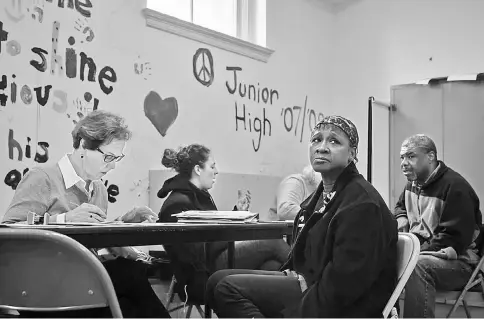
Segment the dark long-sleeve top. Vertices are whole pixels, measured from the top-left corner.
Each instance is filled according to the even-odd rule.
[[[218,210],[211,196],[208,191],[202,190],[193,185],[185,176],[177,175],[167,180],[166,180],[163,186],[158,192],[158,197],[163,198],[167,197],[160,210],[158,222],[176,222],[177,218],[171,215],[186,211],[193,210],[205,211],[210,210]],[[177,260],[179,264],[185,267],[185,276],[189,277],[193,275],[189,273],[190,269],[189,264],[193,269],[191,270],[209,273],[210,272],[205,261],[205,252],[204,243],[191,243],[185,244],[164,245],[169,255]],[[216,242],[208,244],[209,254],[210,258],[213,260],[228,247],[226,242]]]
[[[301,209],[295,220],[293,235],[296,239],[288,261],[281,269],[291,269],[303,275],[309,288],[304,292],[302,300],[296,304],[288,305],[284,312],[284,316],[295,317],[380,317],[387,302],[396,285],[397,279],[397,243],[398,239],[397,222],[384,201],[374,187],[359,174],[355,166],[352,162],[340,175],[335,184],[331,200],[326,204],[323,197],[323,184],[322,182],[314,194],[301,204]]]

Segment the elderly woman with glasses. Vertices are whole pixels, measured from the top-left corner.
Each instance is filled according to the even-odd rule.
[[[316,191],[303,202],[294,222],[294,243],[286,263],[279,272],[271,272],[240,270],[221,270],[210,277],[207,284],[206,301],[212,305],[219,318],[226,317],[263,318],[262,317],[380,317],[396,285],[397,273],[397,223],[377,190],[359,174],[355,164],[357,155],[358,137],[357,129],[351,121],[339,116],[329,116],[320,121],[312,131],[309,146],[309,154],[313,169],[322,175],[322,181]]]
[[[73,151],[65,155],[56,164],[34,167],[24,176],[17,188],[11,203],[3,219],[4,223],[25,222],[30,211],[41,216],[48,212],[50,216],[49,223],[98,223],[106,220],[108,204],[108,193],[104,184],[100,179],[113,169],[124,156],[124,150],[131,133],[121,117],[105,111],[94,111],[80,120],[72,131]],[[103,257],[104,265],[111,277],[125,317],[170,317],[152,289],[146,275],[145,265],[135,260],[109,255]],[[121,222],[155,222],[158,216],[147,207],[136,207],[117,219]],[[77,311],[73,313],[61,313],[65,317],[103,317],[110,314],[106,308],[101,310]],[[115,250],[128,258],[133,249],[125,247]],[[32,316],[45,316],[45,313],[36,313]],[[53,316],[58,314],[48,313]]]

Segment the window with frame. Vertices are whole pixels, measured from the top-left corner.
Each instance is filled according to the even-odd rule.
[[[255,44],[262,47],[266,47],[266,0],[147,0],[147,8],[200,26],[209,29]]]

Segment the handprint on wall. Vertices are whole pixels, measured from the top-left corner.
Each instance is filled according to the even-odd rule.
[[[144,80],[146,80],[150,77],[152,73],[151,72],[152,68],[151,67],[151,63],[149,62],[141,62],[141,58],[142,57],[138,56],[138,60],[139,61],[135,62],[134,67],[135,74],[142,76]]]
[[[37,20],[41,23],[43,22],[44,8],[44,0],[33,0],[32,5],[32,13],[31,13],[32,19]],[[27,9],[28,12],[30,12],[30,11],[31,10]]]
[[[4,6],[4,10],[7,15],[7,17],[11,20],[16,23],[23,19],[25,16],[23,13],[22,0],[12,0],[11,3],[11,7]]]
[[[87,42],[91,42],[94,38],[95,36],[93,31],[88,25],[88,20],[85,18],[78,18],[75,22],[75,24],[74,29],[84,34],[85,36],[86,34],[85,39]],[[84,43],[84,41],[81,41],[81,43]]]
[[[141,197],[141,194],[147,192],[149,189],[149,182],[148,178],[143,178],[145,179],[140,179],[137,181],[133,181],[133,187],[129,188],[130,193],[131,192],[135,192],[137,193],[137,197]]]
[[[84,116],[88,114],[94,110],[94,105],[93,100],[89,97],[90,93],[86,93],[84,96],[84,100],[77,98],[76,99],[72,101],[72,106],[70,112],[67,113],[67,117],[71,119],[72,119],[73,123],[77,124],[78,120],[82,119]],[[87,96],[87,101],[86,99]]]
[[[15,40],[10,40],[6,45],[6,49],[7,53],[11,55],[11,56],[15,56],[21,53],[21,47],[20,43]]]
[[[88,102],[83,101],[79,98],[75,98],[77,99],[73,100],[73,104],[75,107],[77,111],[87,114],[87,113],[92,111],[92,107],[90,106]]]
[[[67,113],[67,117],[71,119],[72,119],[73,124],[76,125],[80,119],[81,119],[85,116],[84,115],[81,111],[73,111],[74,115],[72,115],[69,113]]]

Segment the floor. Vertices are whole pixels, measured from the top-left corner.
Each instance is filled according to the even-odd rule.
[[[165,280],[161,281],[157,279],[151,279],[152,286],[155,292],[165,305],[168,298],[168,291],[171,280]],[[451,307],[448,305],[441,304],[437,304],[436,309],[436,318],[445,318],[447,314]],[[478,307],[470,307],[470,311],[473,318],[484,318],[484,308]],[[187,309],[182,308],[170,313],[173,318],[185,318]],[[466,316],[463,308],[459,307],[453,316],[453,318],[465,318]],[[173,308],[184,303],[176,295],[174,302],[169,307]],[[203,318],[194,307],[191,313],[191,318]],[[212,314],[212,318],[217,318],[216,314]],[[403,310],[403,303],[401,306]]]
[[[162,300],[165,305],[168,298],[168,292],[171,280],[162,280],[151,278],[150,281],[154,290],[158,297]],[[436,309],[436,318],[445,318],[447,314],[451,307],[450,305],[441,304],[437,304]],[[484,318],[484,307],[470,307],[471,316],[474,318]],[[172,312],[169,314],[174,318],[186,318],[186,314],[187,308],[183,308]],[[466,316],[463,308],[459,307],[453,316],[453,318],[465,318]],[[174,301],[170,306],[170,309],[172,309],[184,303],[176,295]],[[203,315],[200,315],[197,310],[193,307],[190,318],[203,318]],[[217,316],[212,313],[212,318],[217,318]],[[403,304],[401,304],[401,309],[403,309]],[[0,318],[5,316],[0,314]]]

